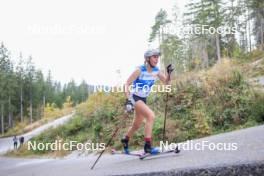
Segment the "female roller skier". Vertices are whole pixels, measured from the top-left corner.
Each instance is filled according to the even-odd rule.
[[[159,152],[158,148],[154,148],[151,144],[152,136],[152,128],[154,123],[155,115],[154,113],[147,104],[147,98],[151,91],[151,87],[153,86],[155,82],[158,78],[165,84],[169,84],[170,80],[170,75],[173,70],[170,64],[167,68],[167,74],[165,75],[161,72],[157,66],[161,52],[157,49],[150,49],[152,50],[147,50],[144,54],[145,61],[143,65],[139,66],[129,77],[125,85],[125,95],[127,99],[126,102],[126,108],[127,112],[131,112],[135,109],[135,114],[132,125],[124,136],[121,140],[124,148],[124,153],[129,153],[129,148],[128,146],[129,140],[133,135],[139,128],[145,118],[144,140],[145,142],[144,148],[144,152],[147,153],[155,154]],[[131,92],[129,90],[129,86],[133,86]]]

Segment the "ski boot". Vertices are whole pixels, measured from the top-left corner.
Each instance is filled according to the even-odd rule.
[[[129,140],[127,138],[123,138],[122,137],[121,142],[123,145],[123,150],[125,154],[129,154],[130,152],[129,151],[128,144]]]
[[[144,148],[144,152],[147,153],[153,154],[154,155],[160,153],[160,152],[159,148],[151,147],[151,142],[145,142]]]

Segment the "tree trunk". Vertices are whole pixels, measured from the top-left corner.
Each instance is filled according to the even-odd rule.
[[[163,46],[164,42],[164,30],[162,26],[161,27],[161,43]],[[166,60],[165,59],[167,58],[163,57],[163,68],[165,72],[166,70],[165,66],[166,68]]]
[[[43,104],[42,117],[46,116],[45,115],[45,96],[43,96]]]
[[[30,122],[32,125],[33,119],[33,110],[32,107],[33,109],[32,104],[32,95],[30,93]]]
[[[161,44],[163,44],[163,30],[161,27],[161,31],[159,33],[159,48],[161,52]],[[165,67],[165,59],[163,53],[160,58],[160,67],[162,71]]]
[[[1,130],[3,136],[4,133],[4,105],[2,102],[1,107]]]
[[[202,53],[203,64],[203,68],[208,68],[209,65],[208,60],[208,56],[207,49],[205,48],[203,48]]]
[[[21,86],[20,93],[20,113],[21,123],[24,121],[23,116],[23,90]]]
[[[217,60],[218,62],[221,61],[220,49],[220,45],[219,34],[216,34],[216,50],[217,54],[216,52],[217,56]]]
[[[248,23],[248,27],[249,41],[249,50],[251,53],[252,48],[251,35],[251,27],[250,20],[249,11],[247,8],[247,15]]]
[[[201,45],[202,45],[201,53],[202,63],[202,67],[204,68],[208,68],[209,65],[208,60],[207,44],[206,40],[203,40]]]
[[[38,119],[41,119],[42,117],[42,105],[41,103],[38,107],[38,114],[37,112],[38,116]]]
[[[9,106],[8,110],[9,108],[8,119],[9,119],[8,122],[9,128],[13,127],[12,126],[12,121],[13,121],[12,117],[12,113],[11,110],[12,112],[11,107],[11,98],[9,95]]]
[[[262,17],[261,19],[261,49],[264,50],[264,45],[263,42],[264,44],[263,33],[263,21],[264,21]]]

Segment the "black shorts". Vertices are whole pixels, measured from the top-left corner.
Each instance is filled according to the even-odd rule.
[[[140,100],[142,100],[146,105],[147,102],[147,98],[145,97],[140,97],[136,95],[133,94],[132,96],[135,102],[136,102]]]

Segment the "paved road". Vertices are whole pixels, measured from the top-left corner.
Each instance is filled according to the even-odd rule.
[[[158,156],[141,161],[138,158],[120,155],[116,155],[104,154],[95,169],[91,171],[90,168],[95,159],[95,156],[89,156],[85,158],[75,158],[53,159],[30,159],[8,158],[0,157],[0,175],[17,176],[55,176],[67,176],[76,175],[80,176],[97,175],[114,175],[125,174],[148,173],[154,172],[198,168],[206,168],[210,167],[236,164],[243,163],[264,162],[264,125],[255,127],[222,134],[195,140],[193,144],[202,143],[204,140],[215,144],[220,143],[237,143],[237,150],[233,151],[229,151],[209,150],[207,147],[204,151],[190,150],[182,150],[179,155],[175,154],[164,156]]]
[[[38,135],[39,134],[45,130],[51,127],[55,127],[62,124],[66,122],[71,118],[72,118],[74,113],[71,114],[63,117],[62,117],[39,127],[35,129],[34,130],[19,136],[24,136],[25,140],[25,142],[29,140],[31,138]],[[13,137],[9,137],[5,138],[0,138],[0,154],[7,152],[8,150],[12,150],[13,148]]]

